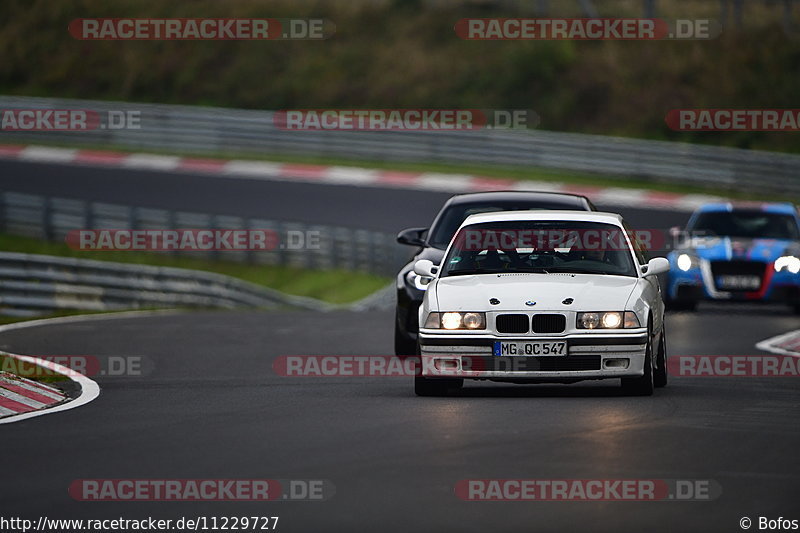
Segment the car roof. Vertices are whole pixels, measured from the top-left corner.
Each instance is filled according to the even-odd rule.
[[[565,221],[579,221],[605,223],[611,224],[617,226],[621,226],[623,221],[622,216],[616,213],[601,212],[593,211],[561,210],[530,210],[528,211],[513,211],[495,212],[475,214],[468,216],[462,224],[459,229],[469,225],[491,222],[518,221],[556,220]]]
[[[697,210],[698,213],[712,212],[728,212],[736,210],[759,210],[767,212],[797,215],[797,208],[792,203],[786,202],[715,202],[702,205]]]
[[[575,194],[538,191],[488,191],[486,192],[466,193],[453,196],[447,201],[448,205],[489,201],[530,201],[534,202],[538,201],[554,203],[563,203],[564,207],[577,206],[589,201],[587,197]]]

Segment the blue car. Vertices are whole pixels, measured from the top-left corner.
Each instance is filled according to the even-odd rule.
[[[664,300],[671,309],[694,310],[700,300],[785,302],[793,307],[796,313],[800,313],[800,215],[794,205],[786,203],[742,204],[712,203],[701,207],[693,213],[684,232],[677,231],[681,241],[668,256],[671,266],[664,282]]]

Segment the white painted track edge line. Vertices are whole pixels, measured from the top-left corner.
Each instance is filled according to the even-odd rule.
[[[81,387],[81,392],[77,397],[51,407],[47,407],[34,411],[7,416],[0,419],[0,424],[7,424],[45,415],[73,409],[87,404],[96,399],[100,394],[100,387],[95,381],[73,370],[53,362],[31,356],[0,352],[4,355],[25,362],[37,365],[66,376],[77,383]],[[79,315],[41,319],[10,324],[0,325],[0,333],[13,330],[45,325],[84,322],[96,320],[105,320],[138,316],[147,316],[180,313],[176,310],[151,310],[149,311],[133,311],[107,314]]]
[[[800,329],[798,329],[763,340],[756,344],[755,347],[760,350],[782,355],[786,355],[800,358],[800,352],[794,352],[775,347],[773,344],[780,342],[788,338],[800,335]]]
[[[179,314],[184,311],[173,309],[164,309],[162,310],[134,311],[124,311],[120,312],[77,315],[32,320],[0,325],[0,333],[13,330],[34,327],[40,325],[48,325],[90,321],[97,320],[110,320],[120,318],[125,318],[143,316],[152,316],[166,314]]]
[[[8,416],[0,419],[0,424],[8,424],[44,415],[73,409],[89,403],[98,397],[100,393],[99,385],[91,379],[63,366],[53,362],[29,356],[20,355],[4,352],[6,356],[43,367],[55,372],[63,374],[80,386],[81,390],[80,394],[76,398],[48,407],[44,407],[37,410]]]

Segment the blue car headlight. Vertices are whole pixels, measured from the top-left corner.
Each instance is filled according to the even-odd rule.
[[[676,262],[677,265],[680,270],[685,272],[691,269],[699,267],[699,260],[696,256],[686,253],[682,253],[677,256]]]
[[[791,273],[796,274],[800,271],[800,258],[794,256],[788,255],[780,257],[776,260],[774,264],[774,268],[776,272],[781,272],[782,270],[786,270]]]

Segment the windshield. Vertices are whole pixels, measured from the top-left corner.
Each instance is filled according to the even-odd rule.
[[[766,212],[759,210],[736,210],[730,211],[710,212],[700,213],[690,229],[694,233],[715,236],[723,236],[747,238],[794,240],[799,240],[797,221],[792,215]]]
[[[450,276],[501,273],[575,273],[637,276],[630,247],[624,231],[620,228],[609,224],[575,221],[507,221],[471,225],[461,229],[444,261],[442,276]]]
[[[583,210],[577,200],[571,205],[567,205],[563,202],[529,201],[520,201],[496,201],[481,203],[458,204],[449,206],[436,221],[431,229],[428,244],[433,247],[444,249],[448,246],[453,236],[464,221],[470,215],[488,212],[524,210],[537,210],[541,209],[562,210]]]

